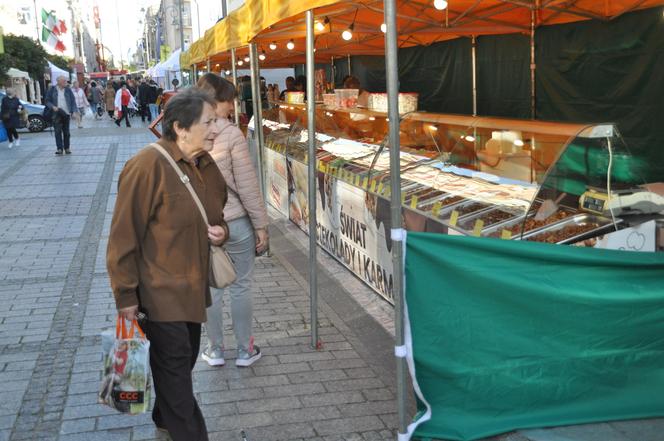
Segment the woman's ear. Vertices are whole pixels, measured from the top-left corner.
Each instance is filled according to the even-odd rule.
[[[177,135],[178,139],[183,139],[186,129],[183,129],[180,125],[178,121],[175,121],[173,125],[173,129]]]

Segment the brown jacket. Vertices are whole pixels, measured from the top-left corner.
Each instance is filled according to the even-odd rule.
[[[110,90],[109,88],[104,89],[104,98],[105,104],[107,111],[109,110],[113,110],[114,108],[115,96],[115,91],[111,86]]]
[[[227,204],[224,209],[224,215],[226,222],[248,215],[254,228],[259,229],[266,228],[269,223],[268,216],[259,184],[255,166],[250,154],[247,141],[240,129],[227,120],[219,119],[218,123],[220,132],[215,139],[213,148],[210,154],[217,164],[230,190]]]
[[[114,210],[107,252],[107,266],[118,310],[139,304],[152,321],[184,321],[200,323],[206,321],[206,308],[211,302],[208,284],[209,248],[206,225],[190,194],[166,159],[155,149],[147,146],[127,162],[119,177],[117,201]],[[163,139],[159,142],[170,154],[190,180],[206,210],[210,225],[221,225],[228,230],[223,217],[223,209],[227,198],[225,182],[215,163],[207,153],[198,158],[198,166],[186,161],[176,144]]]

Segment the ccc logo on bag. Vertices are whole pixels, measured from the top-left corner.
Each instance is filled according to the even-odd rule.
[[[114,398],[116,402],[133,403],[143,403],[143,392],[135,391],[114,391]]]

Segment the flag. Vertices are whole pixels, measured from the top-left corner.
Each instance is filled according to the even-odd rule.
[[[57,51],[63,52],[67,49],[60,39],[59,36],[67,31],[67,29],[64,20],[58,21],[53,13],[47,12],[43,7],[41,12],[42,22],[42,41],[48,44]]]
[[[41,13],[42,23],[44,28],[47,28],[51,32],[56,25],[56,22],[57,24],[54,14],[51,13],[42,8]]]

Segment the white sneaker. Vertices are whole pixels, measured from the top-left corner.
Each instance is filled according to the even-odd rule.
[[[211,366],[221,366],[225,365],[225,361],[223,357],[223,350],[219,348],[208,348],[201,354],[201,358],[207,362]]]
[[[20,139],[17,138],[15,141],[15,143],[14,143],[16,147],[20,146]]]
[[[13,147],[13,142],[9,142],[8,147],[10,149],[14,148]]]
[[[247,353],[241,350],[236,361],[236,367],[248,367],[252,365],[252,364],[260,359],[262,355],[259,346],[253,346],[251,353]]]

